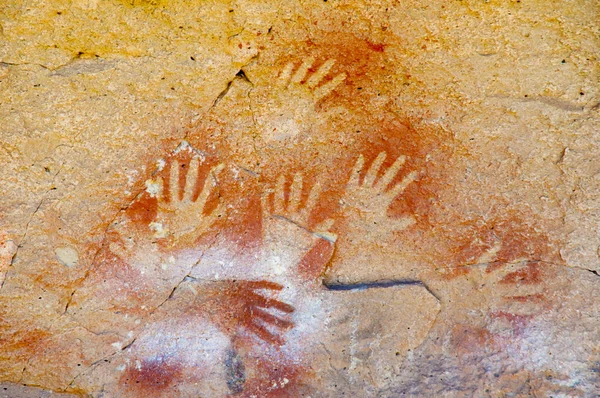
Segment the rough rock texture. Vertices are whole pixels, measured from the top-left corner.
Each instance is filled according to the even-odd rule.
[[[178,397],[310,397],[367,396],[596,397],[600,392],[600,109],[600,3],[592,1],[260,1],[126,0],[7,1],[0,3],[0,323],[0,379],[3,396]]]

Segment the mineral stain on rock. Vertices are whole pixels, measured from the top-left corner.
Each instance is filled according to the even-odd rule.
[[[225,366],[227,369],[227,385],[232,394],[237,394],[242,392],[244,388],[244,384],[246,380],[244,365],[242,360],[239,356],[234,350],[230,350],[227,355],[225,359]]]
[[[122,386],[121,394],[133,397],[164,396],[168,396],[172,394],[177,394],[177,385],[181,371],[179,366],[167,363],[169,362],[159,359],[149,361],[143,361],[127,368],[121,377],[120,385]]]
[[[228,107],[229,93],[171,154],[165,157],[137,197],[111,225],[93,268],[73,294],[68,314],[93,330],[154,328],[144,320],[185,288],[204,299],[195,299],[186,313],[208,320],[239,346],[224,353],[224,382],[232,394],[292,392],[308,374],[301,371],[316,353],[304,334],[337,333],[305,319],[311,317],[320,323],[327,321],[323,306],[328,302],[318,284],[324,274],[332,296],[338,292],[402,286],[426,287],[449,278],[436,272],[448,268],[452,274],[485,255],[492,273],[494,265],[542,254],[534,241],[523,242],[514,238],[516,225],[494,224],[491,229],[464,230],[461,218],[449,218],[444,200],[452,199],[446,185],[457,178],[458,153],[466,154],[447,132],[435,127],[414,124],[384,108],[373,114],[364,107],[369,94],[354,93],[377,84],[377,75],[385,75],[384,47],[346,36],[326,36],[321,43],[308,42],[299,47],[315,55],[331,56],[313,69],[314,57],[299,63],[288,59],[277,62],[280,82],[263,88],[278,101],[275,107],[254,112],[256,148],[261,148],[261,162],[245,169],[239,164],[247,164],[243,137],[249,134],[230,123],[245,117],[234,112],[232,121],[215,128],[210,126]],[[189,368],[155,360],[143,360],[139,365],[129,365],[116,387],[130,395],[171,391]],[[522,269],[506,276],[499,284],[522,283],[526,275]],[[435,265],[411,264],[410,252],[430,256]],[[413,249],[428,239],[435,239],[436,252]],[[263,372],[273,366],[287,370],[274,381]],[[251,101],[271,105],[255,86]],[[64,250],[56,253],[64,264],[73,264],[71,253]],[[514,322],[521,316],[501,311],[492,315]],[[296,108],[290,107],[298,96],[305,96],[310,103]],[[360,340],[374,338],[377,330],[361,330]],[[212,287],[194,282],[198,278],[215,280]],[[432,230],[448,231],[443,242]],[[431,292],[443,298],[446,287]],[[285,168],[294,172],[294,178],[286,178]],[[452,244],[465,240],[458,252]],[[252,369],[246,369],[245,361],[253,359]],[[250,217],[258,203],[262,211]],[[315,137],[316,125],[323,129]],[[345,298],[363,300],[360,295]]]
[[[568,342],[558,313],[564,302],[582,300],[573,288],[545,219],[527,203],[512,200],[508,192],[483,186],[476,166],[484,164],[451,127],[452,113],[436,118],[416,99],[406,100],[407,86],[429,84],[412,77],[431,65],[410,63],[410,43],[397,33],[386,33],[398,6],[379,10],[391,20],[369,17],[369,22],[382,21],[378,29],[322,16],[302,23],[275,13],[268,29],[256,28],[261,23],[246,12],[247,31],[235,29],[241,9],[215,3],[213,16],[227,20],[232,32],[209,31],[212,37],[228,41],[233,72],[217,86],[226,88],[205,100],[210,106],[196,112],[194,123],[172,121],[182,136],[165,135],[160,156],[157,142],[137,159],[139,171],[130,181],[120,211],[98,215],[101,239],[89,241],[86,247],[49,246],[62,267],[59,272],[74,272],[63,293],[40,295],[40,301],[58,302],[63,308],[38,327],[33,320],[23,330],[2,318],[2,339],[7,342],[5,378],[35,384],[41,379],[50,389],[119,396],[325,396],[354,391],[376,396],[391,391],[420,395],[429,383],[420,371],[457,378],[448,385],[434,385],[431,390],[484,396],[492,378],[498,393],[512,389],[515,394],[582,393],[573,380],[592,380],[579,346],[568,346],[576,358],[568,375],[549,347]],[[125,9],[159,30],[178,25],[182,36],[192,23],[163,1],[124,1]],[[79,73],[82,63],[74,62],[51,76],[81,83],[124,69],[126,61],[120,60],[108,68]],[[212,70],[223,55],[203,53],[169,60]],[[40,377],[39,363],[49,363],[62,349],[65,360],[60,377],[50,371]],[[178,91],[195,86],[193,77],[171,85],[162,101],[185,100]],[[439,41],[430,31],[420,50],[439,58]],[[578,332],[587,333],[598,313],[586,307]],[[15,249],[0,235],[0,259],[12,257]],[[26,276],[17,272],[8,294],[18,297],[20,279]],[[240,66],[237,51],[260,51]],[[451,93],[440,89],[441,106],[450,109]],[[149,79],[159,85],[169,76]],[[135,45],[118,53],[136,53]],[[47,288],[38,277],[30,282]],[[546,373],[553,381],[540,382]]]

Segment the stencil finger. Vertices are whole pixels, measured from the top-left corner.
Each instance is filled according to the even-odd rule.
[[[346,78],[346,74],[340,74],[335,76],[332,80],[316,89],[315,90],[313,95],[317,101],[327,96],[341,84]]]
[[[418,175],[416,171],[412,171],[414,172],[409,173],[404,179],[388,191],[389,194],[392,199],[396,197],[406,189],[406,187],[416,180]]]
[[[175,203],[179,202],[180,195],[179,190],[179,170],[180,166],[178,162],[174,160],[171,162],[170,167],[169,183],[170,199],[171,203]]]
[[[266,323],[271,324],[283,329],[288,329],[294,326],[294,323],[290,321],[277,317],[261,309],[255,308],[253,311],[254,315],[262,321]]]
[[[294,177],[293,181],[290,187],[290,191],[289,202],[287,211],[291,214],[295,214],[298,210],[300,203],[302,192],[303,182],[303,178],[301,173],[296,173]]]
[[[294,308],[290,305],[275,299],[267,298],[258,294],[249,292],[247,295],[248,300],[258,307],[267,308],[274,308],[283,312],[290,313],[294,312]]]
[[[194,156],[190,161],[187,173],[185,180],[185,185],[183,193],[183,201],[187,202],[191,202],[196,188],[198,185],[198,173],[199,163],[198,158]]]
[[[319,84],[323,78],[324,78],[335,63],[335,60],[330,59],[325,62],[307,81],[306,85],[310,88],[313,88]]]
[[[391,228],[395,231],[400,231],[404,230],[413,225],[417,222],[416,221],[413,217],[409,216],[405,217],[390,220]]]
[[[165,195],[164,188],[164,182],[163,178],[159,176],[156,180],[156,195],[158,202],[164,202],[166,198],[163,196]]]
[[[247,281],[243,283],[247,288],[254,289],[261,289],[278,290],[282,290],[284,286],[280,284],[275,282],[265,281]]]
[[[386,152],[382,152],[378,154],[378,155],[371,165],[366,174],[363,183],[363,187],[372,187],[381,167],[387,156]]]
[[[283,339],[279,336],[272,333],[265,327],[259,324],[257,320],[253,319],[251,324],[248,327],[250,331],[262,340],[268,343],[273,345],[280,346],[284,344]]]
[[[305,207],[306,217],[307,219],[310,214],[315,206],[320,196],[322,190],[322,186],[318,183],[315,183],[315,184],[311,189],[308,196]]]
[[[310,57],[304,61],[291,79],[292,84],[293,83],[300,83],[305,78],[308,71],[314,62],[315,59],[312,57]]]
[[[284,68],[279,76],[279,78],[281,85],[285,85],[284,86],[288,84],[294,67],[294,64],[290,62],[290,63],[286,64]]]
[[[284,175],[280,175],[277,180],[275,189],[274,198],[274,214],[283,215],[285,211],[285,182],[286,180]]]
[[[223,164],[219,164],[211,169],[206,178],[201,192],[198,197],[196,202],[199,209],[203,209],[209,196],[213,189],[216,185],[216,173],[223,168]]]
[[[350,177],[348,181],[347,186],[351,188],[355,188],[359,187],[360,174],[364,166],[364,158],[362,154],[360,154],[351,172]]]
[[[387,187],[393,180],[396,176],[406,161],[406,157],[404,155],[400,155],[395,161],[386,171],[380,179],[376,185],[376,186],[380,191],[384,191]]]

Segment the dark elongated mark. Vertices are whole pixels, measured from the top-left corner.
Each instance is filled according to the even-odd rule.
[[[360,290],[364,290],[374,288],[386,288],[398,286],[404,286],[423,285],[422,281],[414,280],[387,280],[383,281],[379,281],[359,283],[348,284],[334,283],[324,283],[325,287],[333,291],[341,291]]]
[[[230,349],[227,353],[225,360],[226,374],[227,381],[227,385],[232,394],[237,394],[243,391],[246,379],[245,374],[245,369],[242,358],[240,357],[235,349]]]
[[[358,291],[376,288],[389,288],[405,286],[422,286],[439,301],[440,299],[436,293],[420,280],[409,280],[403,279],[401,280],[385,280],[377,281],[346,284],[331,282],[323,282],[324,286],[329,290],[334,291]]]

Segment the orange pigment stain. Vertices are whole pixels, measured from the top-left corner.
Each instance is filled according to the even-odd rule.
[[[291,365],[281,361],[272,361],[261,359],[258,363],[256,376],[247,381],[242,392],[238,396],[246,398],[258,397],[273,398],[290,398],[303,396],[303,381],[307,379],[311,374],[306,367],[299,365]]]
[[[508,322],[511,326],[516,336],[517,335],[521,335],[527,324],[531,321],[532,317],[531,315],[522,315],[510,313],[503,311],[492,312],[492,318],[504,320]]]
[[[345,81],[315,105],[315,112],[332,119],[322,125],[323,131],[302,130],[292,145],[263,141],[258,131],[247,132],[256,142],[257,150],[247,148],[249,140],[239,144],[229,136],[226,124],[215,114],[208,114],[201,125],[190,129],[188,140],[196,151],[182,150],[164,157],[165,166],[151,177],[153,181],[162,179],[164,203],[181,200],[194,155],[201,158],[192,200],[197,200],[205,182],[216,165],[224,161],[225,167],[215,177],[217,182],[207,199],[202,215],[209,215],[222,205],[223,212],[205,233],[176,247],[172,236],[153,238],[163,252],[198,247],[219,236],[235,252],[257,251],[262,245],[263,219],[262,199],[266,194],[272,205],[274,193],[268,194],[279,176],[285,176],[284,199],[289,201],[292,190],[292,176],[302,173],[304,186],[299,201],[305,204],[311,188],[318,185],[321,189],[319,199],[304,228],[311,231],[328,218],[335,220],[330,232],[338,236],[336,244],[321,238],[291,271],[306,282],[317,281],[336,255],[335,251],[353,244],[347,237],[351,225],[342,204],[351,172],[361,154],[365,158],[359,181],[364,183],[366,171],[383,151],[387,154],[376,177],[377,182],[400,156],[407,160],[388,186],[394,186],[415,172],[416,178],[383,210],[390,219],[414,218],[414,225],[394,234],[393,246],[406,238],[427,247],[430,242],[420,236],[435,237],[436,247],[428,253],[432,267],[446,267],[448,280],[469,273],[469,267],[494,247],[498,247],[489,270],[520,259],[546,260],[557,258],[546,235],[531,227],[531,216],[507,213],[482,224],[472,220],[448,219],[441,225],[435,215],[445,211],[442,205],[448,181],[456,181],[456,162],[459,156],[469,156],[451,134],[440,128],[423,126],[397,114],[391,104],[374,107],[370,104],[377,98],[388,76],[396,72],[386,57],[386,45],[363,40],[345,33],[323,33],[319,38],[291,44],[290,51],[275,61],[274,69],[280,70],[291,62],[298,66],[309,55],[317,60],[308,72],[315,73],[329,58],[336,61],[323,84],[344,73]],[[253,346],[256,338],[272,347],[280,347],[285,343],[286,331],[296,326],[291,319],[294,307],[275,298],[284,286],[268,281],[238,281],[217,281],[207,301],[192,306],[188,311],[203,315],[243,348]],[[254,358],[260,371],[247,380],[239,396],[284,397],[298,396],[301,380],[311,374],[304,366],[279,360],[274,362],[266,356]],[[142,363],[141,369],[128,367],[120,382],[134,396],[157,394],[169,395],[181,374],[181,367],[162,362]],[[107,249],[112,238],[110,234],[94,265],[93,280],[135,284],[141,279],[138,271],[129,266],[126,259],[118,259]],[[153,236],[149,225],[157,219],[160,209],[159,197],[144,190],[123,213],[131,225],[126,230],[133,235]],[[476,351],[480,347],[497,347],[496,339],[489,331],[472,328],[456,334],[455,346],[462,352]],[[543,282],[538,263],[532,263],[524,269],[506,276],[499,284],[535,284]],[[128,292],[132,298],[132,308],[142,304],[146,296],[155,294],[150,285]],[[507,320],[519,331],[529,318],[512,314],[499,313],[492,315]],[[169,178],[172,167],[179,167],[177,186],[172,186]],[[247,161],[249,151],[258,158],[255,163]],[[181,194],[172,201],[169,197],[175,188]],[[343,107],[344,113],[327,113],[336,107]],[[538,300],[534,295],[526,299],[515,295],[514,300]]]
[[[459,324],[455,326],[452,332],[452,342],[454,349],[459,356],[463,358],[467,358],[471,356],[480,356],[485,353],[492,353],[504,350],[507,346],[516,341],[519,337],[523,336],[526,328],[534,317],[531,315],[519,315],[510,313],[503,311],[498,311],[490,313],[491,320],[499,320],[505,322],[510,329],[509,337],[501,334],[495,333],[484,327],[479,327],[468,324]]]
[[[539,263],[529,263],[526,267],[517,271],[508,274],[498,283],[505,284],[515,284],[517,283],[529,285],[534,284],[538,284],[542,282],[542,273],[540,267],[544,266]],[[493,266],[486,272],[490,272],[494,268]]]
[[[102,302],[109,300],[111,304],[105,310],[118,314],[140,314],[147,313],[149,309],[143,310],[144,306],[156,292],[144,279],[141,272],[130,265],[126,259],[121,259],[105,247],[101,250],[96,259],[95,266],[90,272],[86,280],[86,286],[103,286],[103,289],[93,289],[91,293],[80,289],[69,304],[69,312],[82,310],[87,303],[93,302],[98,299]]]
[[[188,312],[194,315],[202,315],[206,317],[224,333],[242,345],[253,346],[253,339],[257,338],[277,348],[282,346],[285,342],[284,333],[294,326],[290,316],[294,311],[294,307],[274,298],[273,294],[283,289],[282,285],[267,281],[241,281],[233,281],[217,282],[214,287],[208,299],[191,307]],[[261,291],[271,292],[265,294]]]
[[[139,367],[135,365],[127,367],[120,379],[119,383],[123,396],[135,398],[158,397],[165,397],[178,396],[179,392],[177,388],[178,383],[182,374],[182,365],[172,364],[160,359],[155,360],[142,360]]]
[[[463,357],[482,352],[482,350],[487,350],[497,348],[497,343],[492,333],[486,329],[480,328],[475,328],[469,325],[458,324],[453,328],[452,341],[454,349],[460,357]]]
[[[219,189],[221,202],[226,204],[227,208],[227,212],[225,217],[219,224],[220,229],[219,233],[230,243],[235,251],[255,250],[259,247],[262,235],[262,221],[263,211],[261,205],[261,191],[258,176],[244,170],[236,169],[237,176],[232,174],[230,168],[221,176]]]
[[[308,281],[314,281],[323,274],[330,260],[334,253],[334,244],[324,239],[320,239],[314,247],[303,257],[298,265],[297,270],[298,275]]]
[[[2,320],[0,324],[1,335],[0,333],[0,345],[3,351],[0,357],[7,361],[9,358],[5,356],[10,352],[10,358],[21,358],[24,360],[31,358],[35,354],[43,350],[44,343],[48,338],[52,337],[51,332],[47,330],[40,329],[33,327],[18,331],[12,331],[13,326],[5,324]]]
[[[197,154],[190,150],[183,149],[176,153],[173,152],[164,158],[164,166],[153,175],[146,181],[155,182],[160,178],[163,182],[163,191],[161,195],[166,203],[171,203],[171,193],[172,189],[169,174],[170,168],[174,166],[179,167],[179,177],[177,189],[178,193],[178,199],[182,199],[187,176],[190,171],[190,163],[193,156],[200,156],[203,161],[199,166],[197,170],[198,177],[193,192],[192,201],[196,201],[203,186],[204,181],[209,177],[209,172],[217,163],[217,159],[211,157],[205,153]],[[150,230],[148,228],[149,224],[156,220],[158,207],[158,198],[156,194],[150,194],[147,189],[139,194],[125,211],[124,216],[129,220],[138,228],[138,232],[148,234]],[[219,188],[209,194],[203,214],[210,214],[216,207],[219,201]]]
[[[156,198],[150,196],[148,193],[144,192],[135,199],[128,209],[127,214],[133,223],[142,227],[140,228],[145,228],[147,226],[156,218],[157,210],[157,202]]]
[[[390,217],[414,216],[416,223],[412,228],[413,234],[428,233],[433,228],[442,233],[432,259],[436,264],[442,264],[452,270],[447,275],[451,277],[467,273],[469,269],[461,267],[475,263],[478,258],[497,244],[501,245],[495,259],[498,264],[525,259],[563,263],[547,236],[529,225],[535,225],[534,217],[523,213],[505,214],[480,226],[475,223],[458,219],[445,220],[446,225],[440,225],[432,218],[432,213],[443,211],[445,184],[456,176],[457,170],[454,166],[458,156],[469,156],[465,148],[454,139],[451,133],[436,127],[428,126],[415,127],[409,118],[402,118],[387,105],[372,112],[369,103],[375,95],[367,88],[378,88],[388,75],[396,73],[396,69],[385,59],[385,44],[369,42],[344,33],[325,33],[312,40],[298,43],[289,54],[311,56],[317,59],[336,59],[329,76],[344,72],[347,77],[343,84],[321,103],[322,107],[344,105],[351,114],[345,122],[332,121],[338,131],[327,131],[329,141],[323,145],[334,156],[326,157],[329,171],[324,178],[328,196],[318,205],[316,213],[322,218],[338,213],[338,218],[334,230],[344,239],[344,215],[339,213],[339,200],[343,195],[346,181],[358,155],[364,155],[366,167],[383,151],[388,154],[380,170],[378,177],[400,156],[406,156],[407,162],[390,186],[412,172],[416,172],[420,175],[392,204],[388,210]],[[301,164],[304,158],[308,164],[315,164],[319,156],[293,155],[294,163]],[[281,67],[287,63],[297,61],[287,55],[278,62]],[[288,159],[286,167],[293,166]]]
[[[346,74],[346,79],[342,85],[334,91],[331,97],[325,99],[322,103],[323,107],[343,104],[351,109],[356,108],[368,99],[368,96],[373,94],[371,90],[381,85],[385,78],[393,73],[385,53],[385,44],[372,42],[368,40],[361,39],[349,33],[337,32],[321,32],[321,34],[305,41],[285,43],[292,49],[277,60],[275,66],[281,69],[289,62],[297,62],[308,57],[315,57],[316,63],[308,70],[314,72],[326,60],[336,60],[330,72],[324,83],[330,81],[332,77],[342,73]],[[362,95],[363,91],[368,94]]]
[[[194,132],[190,132],[189,141],[195,150],[199,151],[206,160],[199,166],[198,181],[205,181],[211,168],[225,160],[229,160],[224,163],[225,167],[217,176],[218,183],[209,196],[203,214],[210,214],[220,203],[225,206],[224,214],[212,225],[209,237],[217,233],[225,238],[231,245],[233,250],[240,251],[257,248],[260,242],[262,232],[261,223],[262,216],[261,201],[261,191],[259,181],[259,175],[250,170],[241,168],[232,163],[227,144],[213,141],[210,131],[205,131],[208,137],[203,134],[199,136]],[[172,155],[166,159],[167,164],[155,177],[162,177],[165,182],[168,178],[169,166],[174,161],[182,162],[183,166],[188,167],[191,154],[187,151],[182,151],[176,155]],[[179,175],[179,192],[181,192],[185,182],[186,169]],[[196,199],[203,184],[199,183],[193,197]],[[170,187],[167,183],[165,187],[168,196]],[[157,206],[152,202],[150,206]],[[141,196],[147,196],[146,192]]]
[[[499,247],[493,258],[487,272],[491,272],[509,263],[521,261],[530,261],[526,271],[519,271],[528,283],[541,283],[539,270],[545,262],[557,264],[562,264],[558,251],[549,239],[546,234],[537,230],[521,220],[530,220],[534,218],[513,212],[500,216],[481,225],[474,221],[456,225],[456,230],[443,233],[447,241],[452,242],[445,251],[438,256],[444,258],[449,271],[445,276],[451,278],[468,273],[470,265],[477,264],[480,257],[495,247]],[[454,226],[446,225],[448,230]],[[516,281],[516,275],[512,277]],[[507,279],[504,283],[510,283]]]

